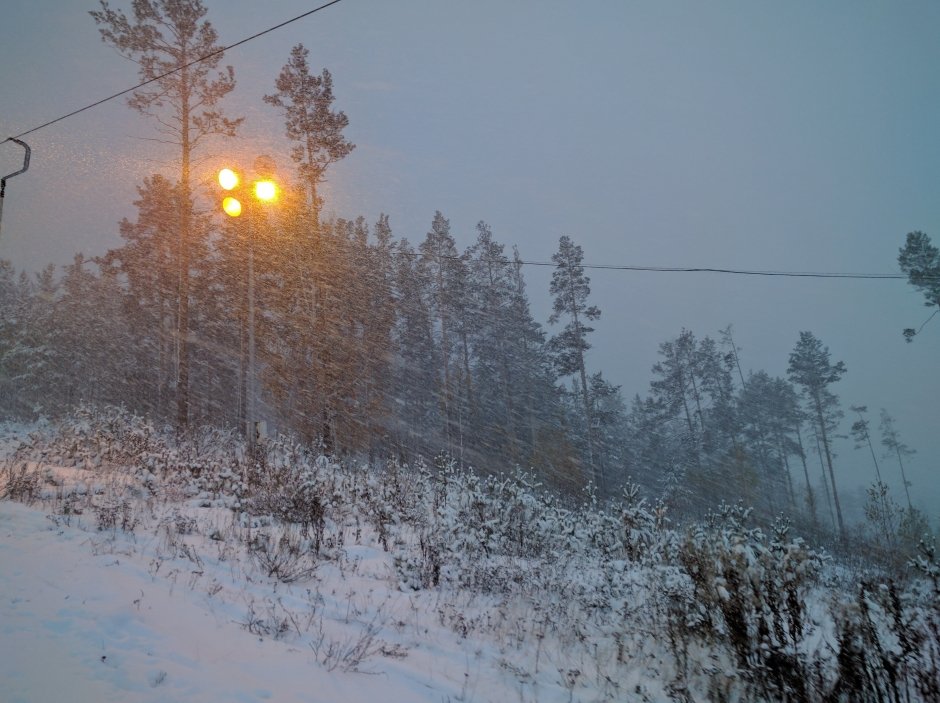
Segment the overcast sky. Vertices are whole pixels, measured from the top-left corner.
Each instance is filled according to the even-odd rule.
[[[223,61],[235,67],[238,86],[224,107],[248,118],[241,140],[209,144],[199,175],[207,180],[230,153],[248,161],[258,152],[275,156],[285,177],[291,173],[281,118],[263,101],[294,43],[307,45],[313,69],[331,69],[337,102],[351,119],[347,135],[358,147],[329,173],[326,211],[341,217],[390,215],[395,235],[422,240],[437,208],[445,214],[461,247],[473,242],[477,220],[486,220],[503,243],[518,245],[524,259],[548,261],[564,233],[584,247],[586,263],[847,272],[897,272],[896,256],[907,232],[922,229],[940,244],[940,46],[940,2],[625,2],[346,0],[228,53]],[[890,410],[905,440],[918,451],[909,468],[915,496],[935,517],[940,511],[940,324],[936,319],[912,345],[904,344],[901,328],[919,325],[930,314],[919,295],[903,282],[740,277],[694,274],[591,271],[594,302],[602,309],[588,362],[621,386],[626,397],[645,392],[659,343],[688,328],[701,337],[733,323],[745,368],[782,375],[800,330],[812,330],[849,369],[836,391],[845,403]],[[8,182],[0,256],[26,268],[68,263],[78,250],[92,257],[117,244],[117,220],[133,213],[134,186],[156,170],[172,175],[176,153],[152,141],[155,127],[119,99],[26,137],[34,149],[31,171]],[[8,0],[0,24],[0,136],[16,134],[137,82],[135,67],[103,44],[82,0]],[[210,18],[225,45],[315,7],[303,1],[206,0]],[[858,487],[874,479],[869,457],[843,441],[837,461],[838,481]],[[549,314],[549,268],[526,270],[534,311],[543,323]],[[14,171],[21,153],[9,143],[0,147],[0,172]]]

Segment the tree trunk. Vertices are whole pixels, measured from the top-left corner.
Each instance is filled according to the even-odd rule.
[[[897,454],[903,482],[907,499],[909,510],[913,510],[909,491],[909,485],[906,477],[900,450],[899,446],[895,446]]]
[[[832,486],[832,496],[835,507],[838,525],[841,539],[845,542],[846,536],[845,529],[834,476],[834,472],[830,447],[825,425],[825,419],[821,403],[821,400],[817,394],[814,399],[816,404],[817,418],[820,427],[822,443],[825,453],[826,461]]]
[[[813,523],[818,526],[818,520],[816,512],[815,499],[811,484],[806,457],[799,424],[798,423],[796,430],[802,465],[804,470],[804,474],[807,490],[807,501],[810,508]]]

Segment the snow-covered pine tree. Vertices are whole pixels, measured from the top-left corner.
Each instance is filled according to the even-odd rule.
[[[451,233],[449,221],[438,210],[434,216],[431,228],[419,248],[418,268],[421,272],[421,279],[426,285],[427,304],[435,322],[438,357],[435,361],[438,379],[435,385],[443,419],[442,436],[447,451],[452,453],[459,444],[458,417],[455,402],[457,390],[455,380],[458,376],[454,363],[458,347],[459,317],[463,310],[463,302],[460,298],[466,276],[466,264],[459,255]]]
[[[847,372],[843,361],[832,364],[829,350],[811,332],[802,331],[800,338],[789,357],[788,376],[796,385],[800,386],[814,421],[814,425],[824,454],[829,476],[840,536],[844,541],[846,534],[838,494],[833,465],[831,443],[831,432],[841,416],[838,397],[829,390],[829,386],[837,382]]]
[[[176,381],[177,425],[184,429],[189,423],[190,356],[189,352],[191,249],[193,237],[192,221],[195,210],[191,180],[191,164],[194,151],[213,135],[233,136],[242,119],[228,119],[218,104],[235,86],[234,71],[231,65],[213,76],[222,58],[215,29],[205,17],[208,11],[201,0],[135,0],[132,5],[132,17],[128,18],[123,11],[113,9],[106,0],[100,0],[100,10],[91,12],[104,42],[139,66],[139,77],[149,85],[135,90],[128,102],[131,108],[157,121],[162,138],[179,148],[180,160],[178,204],[177,311],[177,377]]]
[[[433,444],[428,444],[428,437],[438,437],[443,422],[439,399],[436,395],[438,387],[436,359],[441,358],[433,331],[431,302],[428,297],[430,283],[427,279],[428,272],[418,263],[418,254],[404,237],[393,248],[396,263],[395,280],[397,315],[395,338],[397,354],[393,391],[397,407],[396,443],[405,457],[415,453],[434,453]]]
[[[599,308],[587,303],[590,292],[590,279],[585,275],[583,267],[583,250],[567,236],[562,236],[559,241],[559,249],[551,258],[556,266],[551,278],[550,293],[554,297],[553,311],[549,319],[549,324],[556,324],[564,317],[569,320],[560,333],[551,338],[549,346],[559,376],[575,376],[577,387],[576,393],[583,409],[584,442],[586,447],[586,461],[590,479],[597,486],[601,481],[594,455],[595,443],[593,421],[594,412],[584,354],[592,347],[586,338],[594,330],[586,323],[599,319],[601,312]]]
[[[898,262],[901,269],[908,277],[908,282],[923,293],[925,300],[925,306],[938,308],[928,320],[940,311],[940,249],[933,245],[928,235],[924,232],[917,231],[907,234],[905,246],[900,249],[899,253]],[[913,338],[920,331],[912,328],[908,328],[903,331],[906,341],[911,342]]]
[[[318,223],[323,201],[317,189],[324,179],[326,170],[334,163],[348,156],[356,146],[345,139],[343,132],[350,122],[344,112],[332,110],[334,100],[332,76],[325,67],[318,75],[311,75],[308,59],[309,51],[300,43],[292,48],[288,63],[284,65],[275,83],[276,93],[263,96],[265,102],[281,110],[285,118],[286,135],[295,145],[291,153],[292,158],[298,166],[298,173],[306,191],[309,204],[313,212],[314,225]]]

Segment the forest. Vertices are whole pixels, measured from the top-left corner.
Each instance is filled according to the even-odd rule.
[[[569,235],[559,238],[550,288],[552,312],[545,325],[533,317],[526,281],[524,256],[480,221],[472,245],[460,251],[446,215],[435,211],[424,238],[397,236],[388,217],[325,218],[320,190],[329,168],[356,149],[343,135],[350,119],[336,107],[332,76],[327,68],[314,73],[305,46],[295,45],[264,102],[282,117],[295,169],[276,173],[276,202],[263,204],[244,188],[245,215],[227,218],[219,209],[224,192],[216,183],[196,182],[191,162],[212,138],[235,138],[243,118],[228,117],[220,105],[235,86],[234,68],[220,64],[223,55],[202,3],[142,3],[130,18],[104,1],[92,15],[106,44],[140,64],[140,79],[152,82],[128,100],[179,152],[177,177],[154,173],[137,186],[136,215],[118,223],[122,245],[93,257],[77,254],[70,266],[28,274],[0,261],[0,410],[6,418],[62,417],[78,406],[119,406],[184,433],[198,427],[236,428],[253,438],[257,421],[333,456],[407,461],[444,455],[483,472],[530,469],[545,483],[574,496],[587,484],[608,498],[632,480],[676,516],[699,517],[721,501],[750,505],[765,524],[781,513],[791,515],[807,533],[848,538],[832,444],[848,424],[857,446],[869,450],[876,474],[865,508],[872,539],[881,551],[914,544],[930,525],[911,500],[904,464],[911,452],[889,411],[841,405],[837,384],[847,370],[811,330],[799,333],[785,369],[744,373],[731,326],[703,336],[685,328],[661,344],[647,392],[628,398],[588,361],[593,326],[603,313],[593,302],[582,249]],[[932,307],[940,304],[940,257],[926,234],[913,232],[900,252],[899,266]],[[905,495],[892,495],[881,473],[900,476]]]

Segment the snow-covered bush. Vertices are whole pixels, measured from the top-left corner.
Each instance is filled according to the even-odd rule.
[[[380,468],[322,456],[287,439],[269,439],[251,451],[233,434],[205,428],[181,438],[120,411],[85,411],[30,436],[0,467],[0,497],[44,502],[57,525],[82,524],[82,514],[94,515],[93,527],[111,532],[106,541],[120,542],[118,531],[155,531],[152,574],[184,574],[194,584],[212,564],[225,563],[234,581],[306,588],[327,578],[356,579],[362,554],[373,560],[373,576],[405,597],[413,612],[395,614],[395,627],[405,628],[421,609],[461,639],[490,638],[500,643],[502,669],[528,681],[550,665],[567,698],[592,681],[607,693],[600,700],[623,700],[626,690],[644,698],[817,701],[940,700],[940,573],[932,542],[925,542],[907,574],[891,580],[880,572],[859,564],[856,579],[835,577],[829,560],[793,535],[786,521],[761,530],[750,526],[748,509],[725,505],[699,525],[672,526],[662,505],[647,503],[638,486],[628,485],[617,500],[601,503],[590,489],[578,499],[544,490],[527,472],[481,475],[441,455],[432,465],[391,462]],[[297,603],[262,597],[247,601],[246,629],[260,636],[304,639],[323,613],[322,599],[301,618]],[[322,666],[347,668],[376,652],[376,629],[369,625],[361,637],[321,635],[308,642]],[[659,698],[640,687],[621,688],[639,668],[662,681]],[[347,594],[345,622],[357,607]],[[161,571],[163,561],[185,563]]]
[[[39,472],[33,468],[25,461],[7,460],[0,464],[0,499],[9,499],[26,503],[31,503],[39,494],[41,479]]]
[[[256,531],[253,535],[249,544],[251,557],[267,575],[285,583],[307,580],[312,577],[317,567],[316,553],[310,540],[293,528]]]
[[[728,646],[739,674],[765,696],[807,698],[806,682],[811,672],[806,656],[807,622],[806,598],[820,571],[823,559],[799,538],[789,538],[789,525],[782,523],[775,524],[771,537],[747,525],[750,511],[737,506],[723,506],[707,522],[688,531],[680,547],[679,561],[692,582],[697,626],[690,634],[704,634],[711,646]]]

